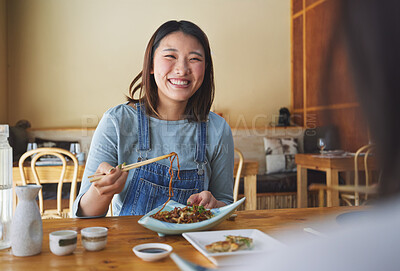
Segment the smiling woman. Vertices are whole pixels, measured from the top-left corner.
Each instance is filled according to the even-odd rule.
[[[104,216],[113,198],[113,214],[126,215],[143,215],[171,199],[185,205],[189,202],[195,205],[201,205],[208,209],[220,207],[233,202],[233,140],[230,128],[224,119],[209,111],[214,97],[213,67],[208,39],[203,31],[196,25],[187,21],[168,21],[158,28],[148,43],[142,70],[131,83],[128,103],[119,105],[106,112],[95,132],[88,157],[80,191],[74,206],[74,213],[78,216]],[[172,169],[172,164],[163,161],[146,165],[129,172],[122,172],[118,165],[160,156],[170,152],[178,153],[181,167]],[[86,178],[96,172],[105,175],[99,182],[90,183]],[[139,92],[139,99],[134,98],[135,92]]]
[[[182,118],[183,114],[188,120],[205,121],[210,110],[214,97],[214,73],[209,42],[207,37],[201,29],[190,22],[186,21],[170,21],[161,26],[151,38],[147,47],[142,71],[132,82],[130,88],[130,97],[128,100],[132,103],[136,103],[142,98],[146,109],[149,114],[160,117],[158,107],[163,107],[167,101],[171,104],[176,98],[175,106],[177,102],[183,103],[179,108],[184,110],[180,116],[167,116],[167,120],[173,120],[169,118]],[[134,95],[139,90],[140,99],[134,99]],[[179,94],[184,95],[179,98]]]

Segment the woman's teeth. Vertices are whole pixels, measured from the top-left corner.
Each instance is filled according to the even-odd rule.
[[[189,81],[184,80],[180,80],[170,79],[170,82],[175,85],[188,85]]]

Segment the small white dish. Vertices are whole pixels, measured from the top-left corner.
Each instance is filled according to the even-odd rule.
[[[86,250],[91,251],[98,251],[104,248],[106,248],[105,247],[107,243],[107,239],[108,229],[104,227],[88,227],[81,230],[81,234],[82,244]]]
[[[145,261],[156,261],[162,259],[166,257],[171,253],[172,249],[173,248],[169,245],[161,243],[148,243],[144,244],[138,245],[132,249],[136,256],[140,258]]]
[[[58,231],[52,232],[49,235],[49,243],[51,252],[56,255],[61,256],[71,254],[75,249],[77,245],[77,232],[73,230],[62,230]]]

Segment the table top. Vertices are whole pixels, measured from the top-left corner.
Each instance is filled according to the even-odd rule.
[[[355,160],[354,156],[350,155],[338,156],[331,156],[316,154],[295,154],[295,160],[296,164],[305,167],[309,167],[313,169],[335,169],[343,171],[349,171],[354,170],[354,164]],[[359,170],[364,170],[364,156],[359,156],[357,161]],[[368,159],[368,168],[372,169],[376,168],[376,161],[373,157]]]
[[[93,219],[56,219],[43,221],[43,239],[42,252],[38,255],[27,257],[17,257],[13,256],[10,249],[0,250],[0,262],[1,270],[105,270],[113,269],[118,270],[178,270],[177,266],[169,257],[157,262],[144,262],[133,254],[132,248],[138,244],[155,242],[168,244],[172,246],[174,252],[188,260],[207,267],[215,267],[208,260],[180,235],[160,237],[154,232],[143,227],[137,223],[141,216],[132,216],[128,217],[112,217]],[[326,219],[334,220],[337,214],[359,209],[361,207],[334,207],[328,208],[279,209],[273,210],[240,211],[235,221],[225,221],[212,230],[249,229],[258,229],[274,237],[278,236],[281,231],[289,229],[299,234],[308,234],[303,231],[304,227],[308,227],[316,219]],[[73,254],[65,256],[56,256],[49,251],[49,233],[60,229],[69,229],[78,231],[78,245]],[[103,226],[109,229],[107,246],[104,250],[96,252],[85,251],[80,241],[80,230],[92,226]]]

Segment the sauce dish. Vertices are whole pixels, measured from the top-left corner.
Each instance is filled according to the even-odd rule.
[[[156,261],[162,259],[166,257],[171,253],[172,249],[173,248],[169,245],[161,243],[148,243],[144,244],[138,245],[133,248],[133,253],[140,258],[145,261]]]

